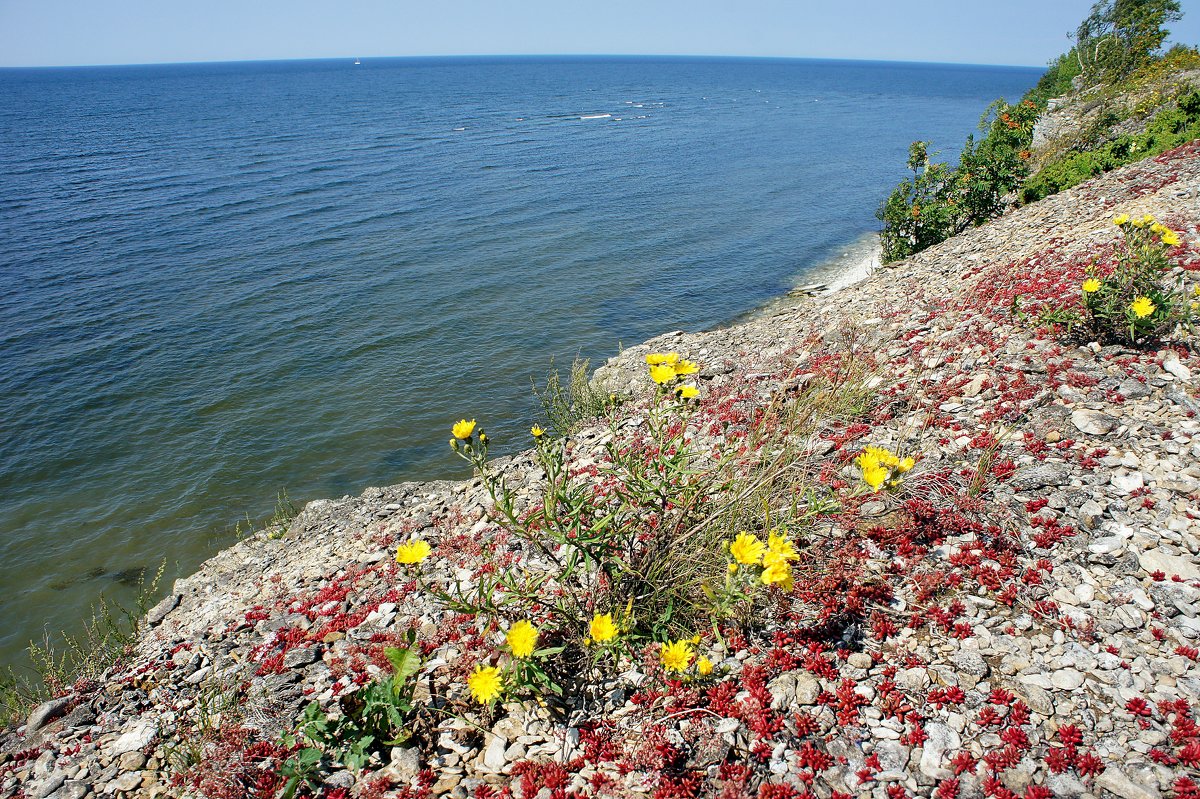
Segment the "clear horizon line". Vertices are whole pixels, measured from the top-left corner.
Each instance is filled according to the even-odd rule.
[[[901,59],[881,59],[823,56],[809,56],[645,53],[476,53],[449,54],[289,57],[279,58],[207,59],[184,61],[107,62],[70,64],[0,65],[0,69],[57,69],[153,66],[175,66],[209,64],[231,64],[353,60],[370,59],[378,60],[459,59],[511,59],[534,58],[679,59],[805,61],[829,61],[895,64],[962,66],[967,67],[996,67],[1026,69],[1046,69],[1047,65],[1008,64],[948,61],[928,61]]]

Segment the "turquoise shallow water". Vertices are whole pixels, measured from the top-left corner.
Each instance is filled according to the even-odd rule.
[[[1039,75],[1031,69],[794,60],[531,58],[290,62],[0,71],[0,585],[0,664],[16,662],[27,640],[74,624],[100,594],[127,598],[129,578],[166,560],[169,578],[189,571],[231,539],[237,518],[268,514],[280,489],[299,502],[404,480],[464,474],[445,446],[448,424],[461,416],[484,419],[500,447],[521,446],[535,410],[529,383],[579,353],[596,361],[665,330],[714,327],[760,306],[874,228],[873,209],[902,174],[908,142],[917,137],[958,145],[991,99],[1019,96]]]

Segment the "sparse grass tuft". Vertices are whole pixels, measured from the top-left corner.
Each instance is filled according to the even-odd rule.
[[[237,540],[241,541],[262,532],[270,539],[279,539],[286,533],[291,523],[300,511],[283,489],[278,493],[275,508],[271,516],[264,521],[260,526],[255,523],[248,513],[244,520],[240,520],[235,524],[234,533]]]
[[[7,675],[0,676],[0,725],[22,723],[34,707],[52,697],[63,695],[77,685],[97,681],[128,652],[138,639],[143,618],[153,603],[165,566],[163,562],[149,583],[143,578],[132,607],[109,601],[103,597],[92,607],[91,616],[79,634],[62,633],[57,641],[48,634],[41,643],[31,642],[28,649],[32,666],[30,672],[22,673],[10,667]]]
[[[590,360],[577,357],[573,361],[565,386],[559,370],[554,368],[552,364],[544,386],[541,390],[534,383],[533,388],[547,422],[557,435],[564,436],[574,431],[584,422],[602,415],[615,401],[611,395],[594,387],[590,380]]]

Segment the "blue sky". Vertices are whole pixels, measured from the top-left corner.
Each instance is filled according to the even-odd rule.
[[[506,0],[211,0],[189,3],[161,0],[0,0],[0,66],[111,64],[301,58],[485,54],[677,54],[849,58],[1030,65],[1040,66],[1069,47],[1065,34],[1087,14],[1093,0],[820,0]],[[1185,19],[1174,27],[1173,41],[1200,43],[1200,0],[1182,0]]]

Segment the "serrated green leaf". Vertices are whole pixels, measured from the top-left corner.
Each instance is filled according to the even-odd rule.
[[[420,670],[420,657],[414,649],[408,648],[387,647],[383,652],[393,667],[394,671],[393,680],[401,684],[405,682]]]

